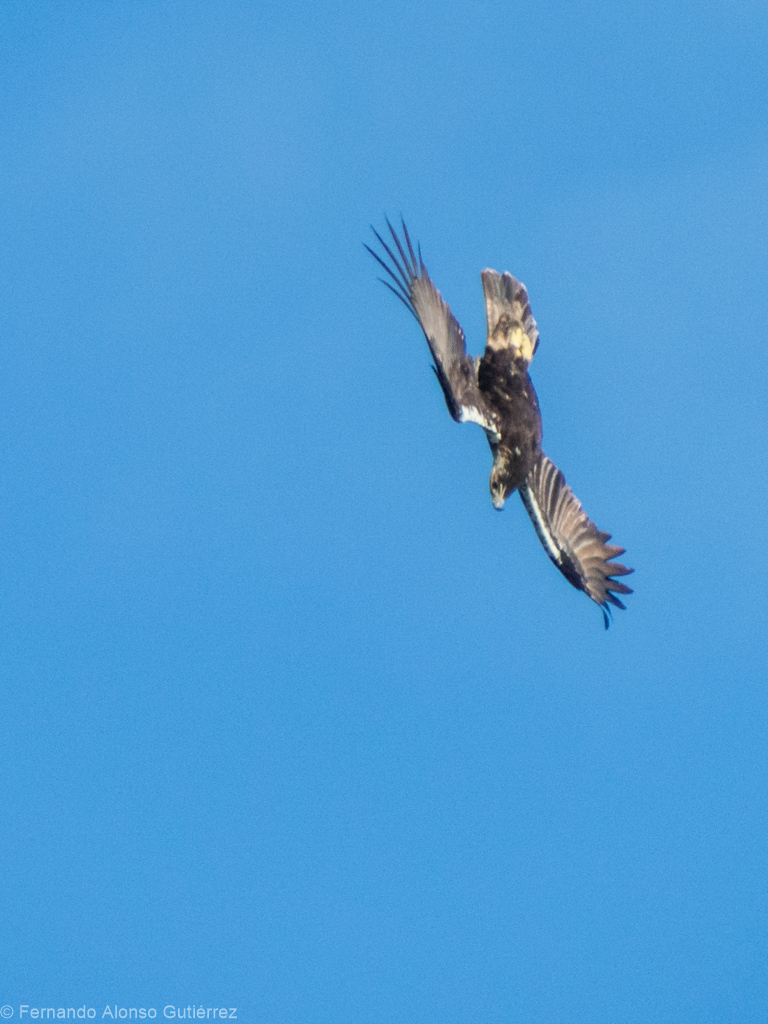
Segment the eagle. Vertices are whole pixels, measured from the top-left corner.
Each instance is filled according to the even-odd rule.
[[[401,238],[387,219],[392,242],[388,242],[372,227],[382,252],[364,246],[388,275],[380,279],[415,317],[425,335],[448,409],[454,421],[476,423],[484,429],[493,457],[489,488],[494,509],[501,510],[509,497],[517,490],[547,555],[568,581],[601,607],[606,630],[609,626],[611,606],[626,609],[617,594],[627,595],[633,591],[614,577],[630,575],[634,571],[615,561],[626,549],[608,543],[612,535],[598,529],[586,514],[558,467],[542,452],[542,421],[538,401],[528,370],[539,343],[539,334],[525,286],[509,273],[486,269],[481,272],[487,319],[487,336],[484,354],[474,359],[467,354],[464,332],[433,283],[422,260],[420,245],[415,250],[403,220]]]

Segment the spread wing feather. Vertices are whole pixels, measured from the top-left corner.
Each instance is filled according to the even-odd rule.
[[[612,577],[631,574],[633,570],[611,560],[624,553],[625,549],[607,543],[612,535],[598,529],[582,509],[581,504],[567,484],[563,473],[542,453],[536,465],[520,488],[521,497],[542,543],[550,558],[572,585],[583,591],[602,608],[607,629],[609,620],[610,605],[623,609],[624,605],[616,595],[632,593],[629,587]]]
[[[400,238],[387,220],[393,244],[386,243],[376,230],[372,229],[388,260],[366,245],[366,248],[388,275],[388,279],[380,279],[404,304],[418,321],[426,337],[434,362],[434,369],[451,415],[457,422],[476,422],[498,440],[497,415],[487,404],[477,385],[477,371],[474,361],[467,355],[464,332],[431,280],[422,260],[420,248],[415,251],[404,222],[402,222],[403,239]]]

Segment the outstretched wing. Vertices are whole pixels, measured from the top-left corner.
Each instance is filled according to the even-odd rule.
[[[366,245],[367,249],[388,275],[389,280],[381,279],[417,319],[426,337],[434,362],[434,369],[443,391],[450,414],[458,422],[475,422],[483,427],[491,438],[498,442],[499,436],[496,414],[485,400],[477,385],[477,373],[474,361],[467,355],[464,332],[431,280],[421,258],[420,248],[414,251],[406,226],[402,221],[403,238],[402,242],[387,220],[395,250],[372,228],[388,260]]]
[[[536,322],[532,315],[527,291],[524,285],[507,272],[501,274],[489,268],[481,272],[487,314],[487,345],[494,350],[511,349],[529,365],[538,346],[539,333]]]
[[[536,465],[520,488],[520,494],[538,535],[549,557],[568,580],[578,589],[582,590],[601,607],[608,629],[610,605],[624,609],[624,604],[614,594],[630,594],[632,589],[612,577],[631,574],[633,570],[611,560],[624,553],[625,549],[607,543],[611,535],[598,529],[587,516],[562,474],[552,462],[542,453]]]

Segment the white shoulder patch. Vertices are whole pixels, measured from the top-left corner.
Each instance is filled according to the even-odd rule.
[[[494,443],[500,442],[500,436],[494,423],[490,422],[480,411],[477,407],[461,405],[460,409],[461,423],[470,422],[479,425],[484,429],[490,440],[493,439]]]

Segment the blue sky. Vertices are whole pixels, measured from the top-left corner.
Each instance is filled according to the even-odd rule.
[[[3,788],[0,1002],[9,1006],[124,1007],[238,1006],[238,1020],[261,1022],[749,1022],[766,1016],[766,628],[768,187],[768,9],[760,3],[321,3],[11,4],[0,8],[1,297],[0,766]],[[532,370],[544,417],[544,445],[596,522],[626,547],[636,591],[606,634],[598,610],[553,570],[516,498],[498,515],[488,497],[489,450],[479,429],[456,426],[447,415],[420,330],[385,289],[362,245],[387,214],[405,216],[432,275],[478,353],[485,337],[480,268],[508,269],[527,283],[542,339]]]

